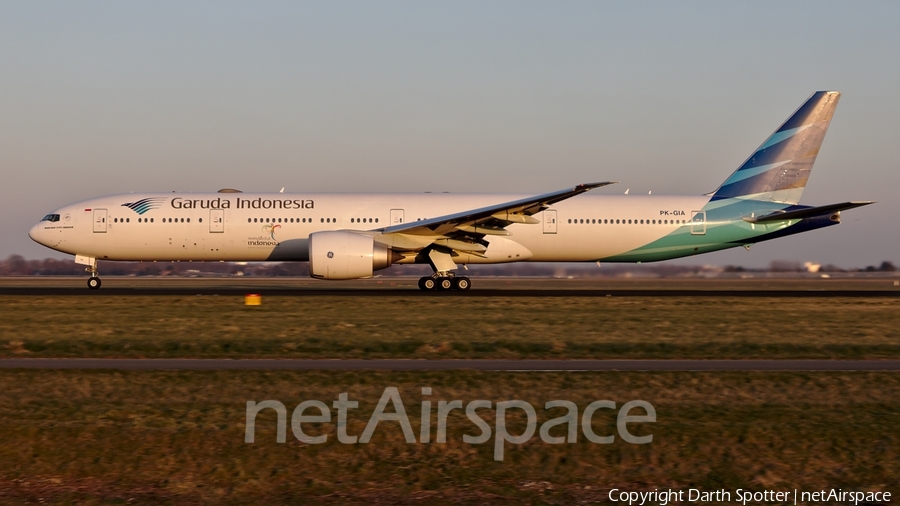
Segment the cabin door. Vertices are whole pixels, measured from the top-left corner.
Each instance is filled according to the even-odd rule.
[[[210,233],[224,233],[224,210],[220,209],[211,209],[210,212]]]
[[[706,231],[706,211],[692,211],[691,232],[692,235],[705,235]]]
[[[390,226],[398,225],[404,223],[404,209],[390,209]]]
[[[107,233],[107,209],[93,209],[93,233]]]
[[[548,209],[548,210],[543,211],[543,234],[557,234],[557,211]]]

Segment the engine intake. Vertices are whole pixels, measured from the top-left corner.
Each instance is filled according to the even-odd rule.
[[[389,267],[400,256],[385,245],[374,241],[373,237],[360,233],[340,231],[325,231],[312,233],[309,237],[309,262],[310,276],[314,278],[336,280],[366,278],[371,277],[374,271]]]

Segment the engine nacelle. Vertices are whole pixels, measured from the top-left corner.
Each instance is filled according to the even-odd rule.
[[[314,278],[335,280],[364,278],[371,277],[374,270],[384,269],[390,266],[397,255],[385,245],[375,242],[373,237],[364,234],[342,231],[324,231],[314,233],[309,236],[309,262],[310,276]]]

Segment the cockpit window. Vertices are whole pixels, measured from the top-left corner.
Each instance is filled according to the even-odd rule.
[[[44,221],[57,222],[60,220],[60,215],[58,214],[48,214],[40,221]]]

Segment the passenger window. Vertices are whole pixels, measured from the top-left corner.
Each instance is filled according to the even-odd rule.
[[[379,219],[377,218],[375,218],[375,223],[378,223],[379,221]]]

